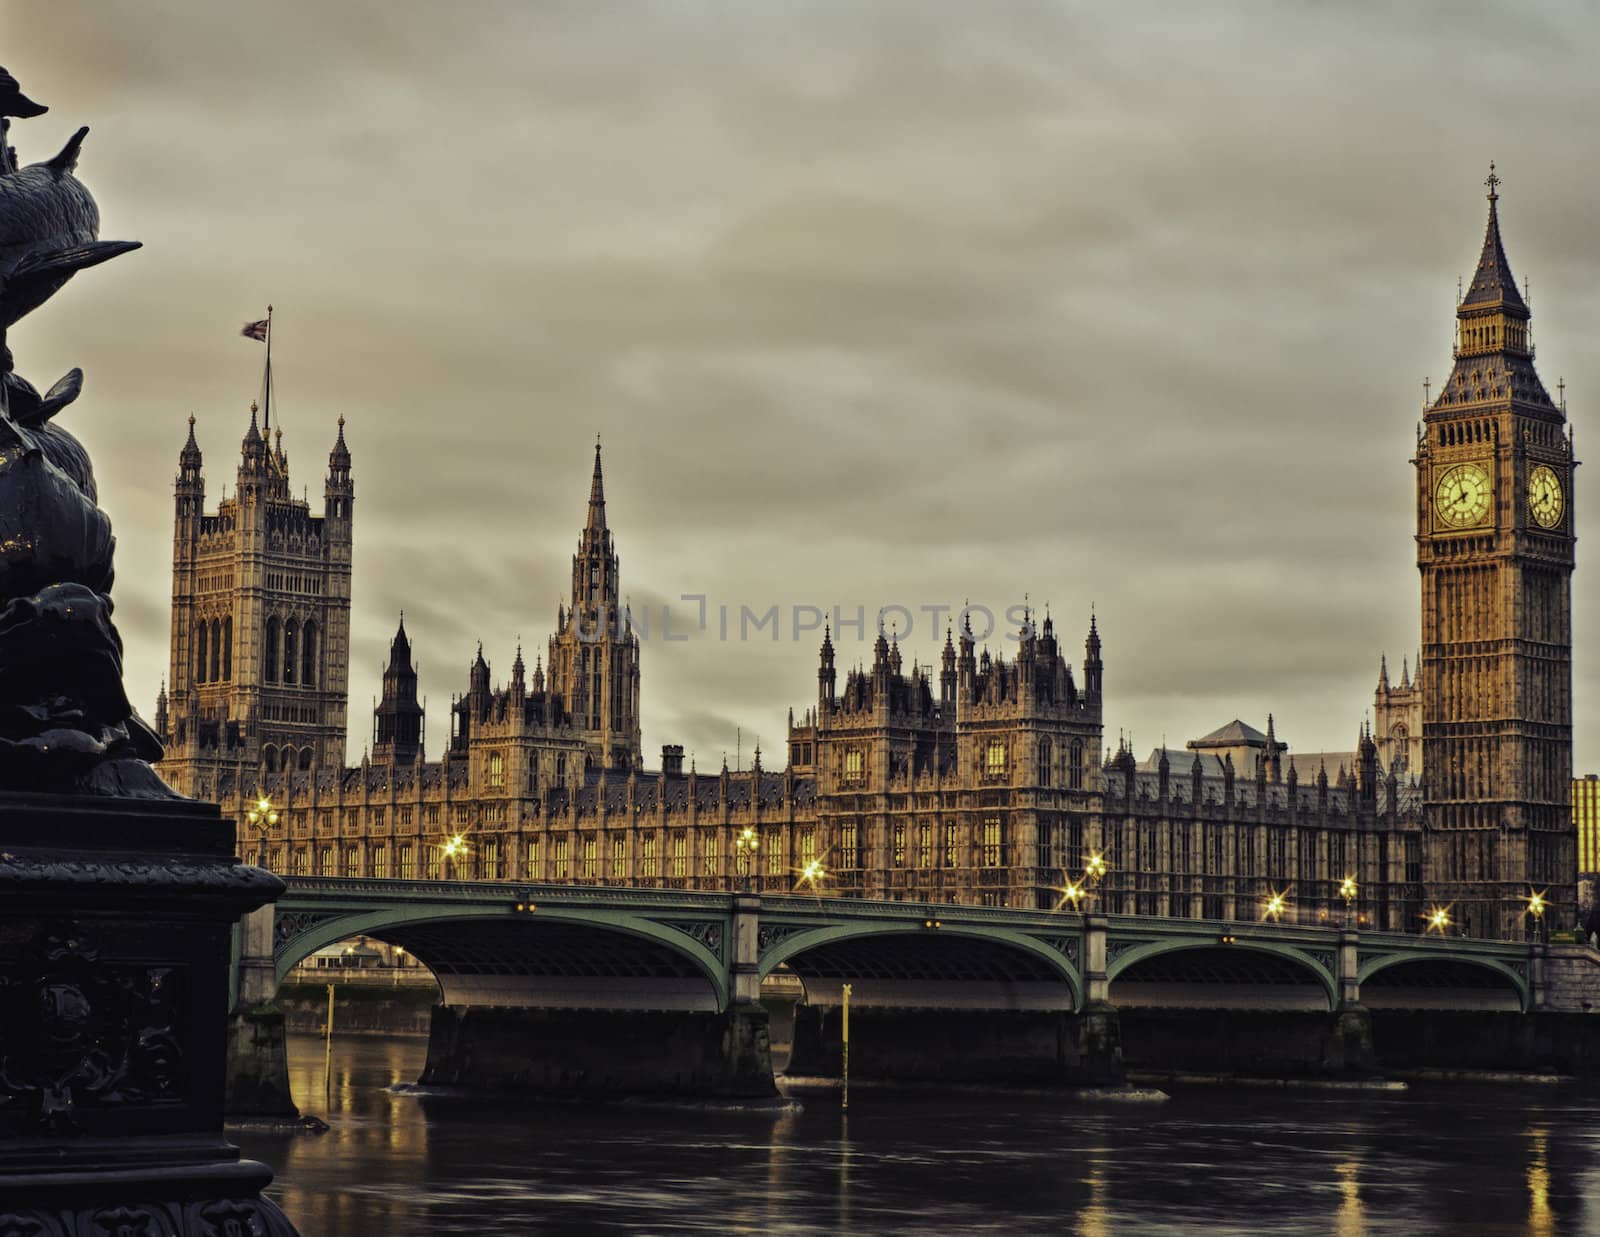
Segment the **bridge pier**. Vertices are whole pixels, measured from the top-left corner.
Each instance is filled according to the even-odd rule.
[[[1082,1087],[1120,1084],[1123,1080],[1118,1012],[1108,1005],[1076,1013],[1062,1010],[920,1009],[863,1006],[851,1003],[851,1076],[858,1079]],[[791,1077],[840,1077],[842,1070],[842,1011],[837,1005],[797,1005],[792,1050],[786,1072]]]
[[[512,1090],[563,1096],[622,1097],[647,1094],[708,1098],[775,1098],[766,1009],[742,1004],[721,1012],[434,1006],[427,1061],[419,1083],[497,1091]]]
[[[224,1108],[227,1119],[298,1121],[301,1116],[291,1097],[283,1015],[275,1003],[277,984],[273,947],[275,907],[270,903],[247,914],[238,924],[239,957],[236,969],[237,989],[228,1021]]]

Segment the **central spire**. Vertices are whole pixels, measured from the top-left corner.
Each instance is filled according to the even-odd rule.
[[[602,531],[606,528],[600,436],[597,436],[586,529],[596,531]]]
[[[1507,311],[1527,316],[1527,306],[1517,287],[1506,257],[1501,237],[1497,211],[1498,187],[1502,183],[1491,161],[1489,175],[1484,182],[1488,190],[1489,213],[1481,256],[1474,276],[1461,303],[1461,308],[1494,305],[1502,306]]]

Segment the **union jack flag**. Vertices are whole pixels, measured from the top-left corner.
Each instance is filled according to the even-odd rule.
[[[270,320],[264,319],[258,321],[246,323],[243,328],[241,334],[246,337],[262,342],[266,342]]]

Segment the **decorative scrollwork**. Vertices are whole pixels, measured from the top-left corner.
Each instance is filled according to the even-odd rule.
[[[1108,966],[1130,951],[1138,947],[1141,942],[1124,940],[1120,941],[1109,941],[1107,945],[1107,962]]]
[[[1066,957],[1075,968],[1079,964],[1080,950],[1080,942],[1077,936],[1051,936],[1034,938]]]
[[[774,925],[762,924],[758,930],[758,949],[761,953],[806,929],[799,926],[787,925]]]
[[[1335,966],[1334,955],[1332,951],[1326,950],[1311,950],[1306,952],[1310,958],[1328,972],[1333,973]]]
[[[15,963],[0,967],[0,1023],[7,1031],[0,1043],[0,1109],[20,1110],[24,1126],[41,1131],[72,1132],[79,1109],[182,1102],[187,1088],[187,1062],[179,1030],[184,1024],[186,996],[181,968],[101,961],[101,948],[80,923],[59,923],[41,926],[17,952]]]
[[[722,925],[715,921],[671,921],[669,925],[686,934],[711,951],[719,954],[722,940]]]
[[[274,926],[274,939],[277,944],[281,945],[302,934],[319,924],[338,917],[336,913],[305,911],[278,912]]]

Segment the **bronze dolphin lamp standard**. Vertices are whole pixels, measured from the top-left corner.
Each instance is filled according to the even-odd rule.
[[[73,175],[88,128],[80,128],[55,158],[20,169],[8,141],[11,118],[36,116],[46,109],[24,96],[11,76],[0,68],[0,790],[175,797],[147,763],[160,757],[161,747],[153,732],[134,714],[122,686],[121,642],[111,621],[114,540],[107,515],[99,508],[90,460],[79,441],[50,420],[79,396],[83,374],[75,368],[43,394],[16,373],[3,337],[10,326],[54,295],[76,272],[138,247],[138,242],[99,240],[99,214],[90,191]]]

